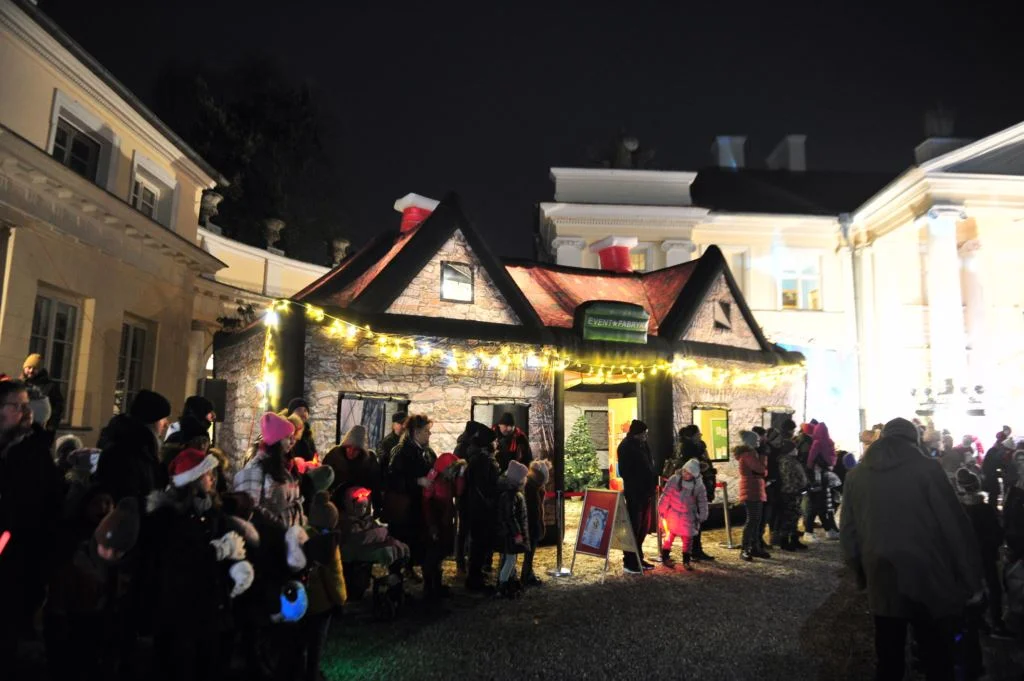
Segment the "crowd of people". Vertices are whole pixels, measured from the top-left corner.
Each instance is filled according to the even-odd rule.
[[[74,436],[55,437],[64,401],[35,356],[28,357],[20,380],[0,379],[0,658],[16,671],[19,641],[41,635],[52,678],[82,679],[138,678],[152,656],[152,674],[166,679],[219,678],[233,667],[248,678],[317,680],[331,622],[349,601],[371,596],[374,612],[391,617],[408,601],[407,580],[422,583],[425,608],[440,611],[451,592],[441,566],[451,556],[466,590],[512,600],[542,583],[534,569],[534,555],[545,534],[544,499],[550,473],[548,461],[533,457],[527,436],[506,413],[493,426],[469,420],[452,451],[437,455],[430,446],[432,422],[426,415],[395,413],[389,431],[373,448],[366,428],[356,424],[326,454],[319,451],[311,428],[309,403],[296,397],[284,411],[261,414],[251,449],[236,466],[210,440],[215,407],[202,395],[189,396],[174,423],[165,397],[144,389],[101,430],[96,448],[87,448]],[[733,454],[739,473],[739,499],[746,512],[740,557],[746,561],[770,558],[769,550],[806,551],[820,523],[819,540],[839,540],[867,595],[876,624],[879,678],[903,678],[903,642],[909,627],[928,678],[948,678],[957,659],[972,679],[981,673],[979,635],[1013,636],[1004,619],[1004,591],[1014,612],[1020,609],[1024,576],[1024,445],[1005,427],[983,457],[976,437],[954,438],[929,426],[898,419],[862,434],[866,450],[862,458],[836,449],[825,423],[784,421],[776,428],[743,430]],[[638,552],[624,552],[624,571],[635,574],[654,568],[642,551],[657,509],[662,566],[674,569],[673,544],[680,539],[683,571],[715,558],[704,551],[701,531],[719,487],[718,474],[697,425],[680,428],[676,447],[659,471],[644,422],[634,420],[618,449],[618,471]]]
[[[546,529],[543,500],[549,476],[548,461],[533,459],[526,435],[506,413],[495,426],[469,421],[453,452],[436,455],[430,446],[432,422],[425,414],[394,414],[391,432],[372,450],[365,427],[355,424],[338,445],[321,454],[311,434],[309,404],[297,397],[285,411],[261,415],[252,447],[238,467],[210,442],[210,427],[215,418],[213,405],[201,395],[189,397],[173,424],[170,403],[160,394],[143,390],[101,430],[96,448],[86,448],[74,435],[57,438],[47,399],[28,381],[0,381],[0,656],[16,674],[20,641],[41,634],[50,676],[63,679],[139,678],[150,665],[154,676],[169,679],[219,678],[233,669],[251,679],[321,679],[320,662],[332,620],[350,599],[372,598],[374,613],[390,617],[408,601],[407,579],[422,583],[425,608],[439,610],[450,591],[442,575],[442,561],[453,554],[467,589],[513,600],[541,581],[533,570],[533,555]]]

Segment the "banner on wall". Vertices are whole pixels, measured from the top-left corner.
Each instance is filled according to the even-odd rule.
[[[585,340],[596,340],[627,343],[646,344],[650,314],[641,306],[631,303],[608,301],[592,301],[578,306],[575,313],[575,323],[577,330]]]

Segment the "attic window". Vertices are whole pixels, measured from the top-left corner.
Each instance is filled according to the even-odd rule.
[[[731,330],[732,326],[731,317],[731,311],[732,307],[730,302],[724,301],[716,301],[714,309],[714,326],[715,330]]]
[[[453,262],[441,262],[441,283],[440,298],[443,301],[469,303],[474,303],[474,276],[473,267],[469,264]]]

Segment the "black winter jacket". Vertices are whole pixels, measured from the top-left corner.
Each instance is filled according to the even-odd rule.
[[[648,443],[632,436],[626,436],[619,445],[617,452],[618,456],[618,474],[623,480],[624,490],[627,496],[636,494],[641,496],[653,494],[657,485],[657,474],[653,458]]]
[[[150,491],[163,489],[168,483],[169,478],[167,468],[160,463],[158,450],[159,444],[157,437],[147,425],[128,415],[120,415],[112,418],[101,433],[98,445],[102,451],[97,467],[95,478],[98,484],[113,497],[115,503],[126,496],[137,496],[141,509]]]

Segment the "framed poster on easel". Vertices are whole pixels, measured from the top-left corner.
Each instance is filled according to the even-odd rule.
[[[610,550],[621,550],[625,552],[638,552],[634,536],[631,528],[623,494],[617,490],[595,489],[587,489],[585,493],[573,558],[570,567],[570,575],[574,567],[577,555],[582,554],[605,559],[604,571],[607,572]]]

